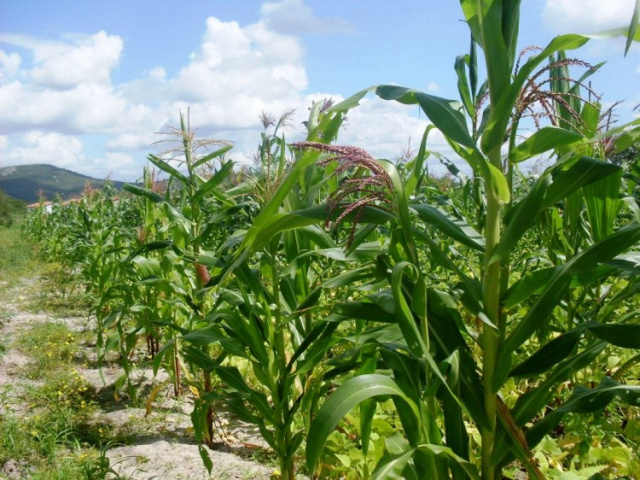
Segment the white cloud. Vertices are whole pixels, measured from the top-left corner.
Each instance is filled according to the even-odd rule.
[[[262,20],[248,26],[208,17],[200,47],[190,55],[185,54],[184,66],[173,76],[161,64],[122,84],[113,84],[111,76],[125,49],[121,38],[101,31],[93,35],[66,36],[56,41],[44,41],[21,35],[0,34],[0,40],[32,51],[34,60],[26,65],[27,55],[16,66],[16,77],[0,77],[0,111],[13,113],[2,117],[2,127],[7,139],[0,155],[3,163],[50,163],[97,176],[113,173],[115,178],[137,179],[140,174],[144,153],[161,148],[151,146],[160,138],[153,134],[178,123],[178,112],[190,110],[192,124],[199,136],[233,141],[236,145],[231,155],[237,161],[246,162],[254,151],[262,128],[259,118],[261,110],[277,115],[292,108],[297,108],[293,129],[286,132],[288,142],[303,139],[306,132],[303,124],[312,101],[329,95],[309,95],[303,44],[286,22],[300,21],[311,33],[327,33],[342,23],[315,17],[309,7],[299,0],[264,3]],[[412,145],[418,146],[427,122],[417,116],[417,109],[376,98],[364,99],[360,107],[349,112],[347,126],[338,142],[359,146],[382,158],[397,158],[411,137]],[[432,135],[432,147],[440,142],[437,135]],[[17,61],[14,56],[5,62],[15,66]],[[439,86],[432,82],[426,88],[432,91]]]
[[[612,28],[625,26],[629,24],[632,15],[635,2],[630,0],[546,0],[542,15],[546,27],[555,33],[593,33]]]
[[[65,52],[69,50],[69,42],[57,41],[47,41],[38,39],[28,35],[7,33],[0,33],[0,42],[6,43],[24,48],[32,51],[34,56],[34,63],[40,63],[49,58],[64,54]]]
[[[302,92],[308,86],[306,72],[302,64],[303,52],[300,42],[295,38],[270,31],[262,22],[242,28],[237,22],[226,22],[210,17],[207,21],[207,28],[201,49],[193,55],[190,63],[165,87],[174,101],[170,111],[184,110],[190,104],[193,115],[204,126],[222,128],[250,128],[258,125],[258,114],[263,110],[279,111],[284,108],[299,105]]]
[[[151,132],[149,133],[129,133],[121,134],[112,139],[107,142],[107,149],[113,152],[122,151],[146,151],[150,149],[152,144],[159,139]]]
[[[424,117],[420,118],[412,115],[417,113],[417,107],[406,106],[395,102],[381,100],[376,97],[362,99],[359,108],[350,111],[347,115],[347,122],[345,130],[341,132],[339,143],[351,144],[363,148],[375,157],[393,159],[399,157],[403,149],[411,139],[413,145],[419,144],[428,122]]]
[[[434,82],[429,82],[427,85],[427,91],[435,92],[440,90],[440,86],[438,83]]]
[[[304,0],[283,0],[276,2],[265,2],[261,8],[261,13],[269,28],[282,33],[293,34],[324,34],[345,33],[352,32],[353,28],[348,22],[341,18],[323,17],[314,16],[312,8],[305,4]]]
[[[0,50],[0,81],[6,77],[12,77],[18,72],[21,62],[21,58],[19,54],[15,53],[11,53],[7,54],[4,50]]]
[[[156,67],[149,72],[149,77],[157,79],[165,79],[166,75],[166,70],[162,67]]]
[[[63,53],[46,58],[30,72],[36,84],[54,88],[69,88],[84,83],[92,82],[104,84],[110,83],[110,73],[117,66],[123,47],[123,43],[119,36],[109,36],[102,31],[89,38],[79,40],[78,44],[71,47]]]
[[[150,149],[148,145],[155,140],[153,133],[161,130],[164,124],[177,125],[178,110],[185,112],[190,106],[194,126],[207,130],[227,130],[234,141],[238,131],[245,129],[252,132],[251,147],[258,139],[259,113],[264,110],[277,112],[299,106],[302,100],[302,93],[307,87],[307,75],[303,64],[304,51],[298,38],[272,31],[263,21],[243,27],[236,22],[225,22],[212,17],[206,20],[206,27],[200,48],[186,59],[186,65],[173,77],[168,77],[164,66],[157,66],[139,77],[121,85],[112,85],[111,73],[118,63],[123,50],[122,39],[103,32],[90,36],[68,36],[58,41],[42,41],[28,36],[0,34],[0,40],[33,51],[34,64],[21,66],[20,79],[0,81],[0,111],[14,113],[1,119],[4,132],[16,135],[35,130],[41,132],[55,132],[62,135],[77,134],[113,135],[104,142],[109,152],[128,153]],[[14,158],[27,158],[24,151],[16,150]]]
[[[100,159],[96,158],[89,162],[85,162],[82,166],[78,167],[77,171],[86,175],[101,178],[109,178],[117,180],[128,178],[133,179],[141,175],[142,171],[141,167],[136,164],[132,156],[121,153],[106,153],[105,159]]]
[[[0,41],[31,49],[34,55],[34,66],[28,73],[35,84],[44,87],[58,89],[68,89],[83,83],[91,82],[100,83],[109,83],[111,71],[117,66],[123,47],[122,39],[118,36],[108,35],[103,30],[91,36],[75,35],[67,42],[46,42],[20,35],[6,35],[0,36]]]
[[[9,140],[7,136],[3,135],[0,135],[0,150],[6,150],[9,144]]]
[[[21,139],[19,145],[2,154],[2,163],[9,165],[28,164],[49,164],[61,167],[75,166],[83,163],[86,159],[83,153],[83,144],[77,137],[64,135],[51,132],[47,133],[40,131],[32,131],[25,134]]]
[[[28,131],[32,129],[45,129],[65,133],[118,133],[130,130],[146,130],[154,125],[157,120],[151,108],[145,105],[132,103],[113,91],[112,86],[93,83],[83,83],[70,90],[59,90],[45,89],[18,82],[13,82],[0,87],[0,111],[13,112],[11,116],[4,116],[3,127],[6,131]]]

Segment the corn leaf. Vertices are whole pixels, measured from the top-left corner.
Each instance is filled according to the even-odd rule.
[[[569,145],[582,139],[582,135],[562,128],[548,126],[550,127],[543,127],[521,143],[510,152],[509,159],[512,163],[518,163],[526,160],[532,157],[563,146]]]
[[[453,239],[473,249],[480,251],[484,251],[484,238],[474,229],[463,220],[453,217],[443,210],[437,207],[429,205],[412,205],[410,208],[417,212],[419,217],[428,224],[433,226]]]
[[[328,437],[345,415],[364,400],[380,396],[398,396],[408,404],[416,416],[417,408],[394,381],[387,376],[379,374],[368,374],[355,377],[342,384],[327,400],[318,412],[311,425],[307,439],[306,458],[307,467],[310,472],[314,471]]]

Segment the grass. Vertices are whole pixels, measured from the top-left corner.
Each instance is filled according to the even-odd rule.
[[[86,353],[91,344],[91,331],[76,332],[62,322],[55,320],[23,327],[0,341],[0,352],[17,351],[29,358],[28,362],[7,372],[16,377],[15,381],[0,387],[0,466],[10,461],[19,473],[35,480],[80,479],[90,480],[128,478],[120,476],[115,469],[118,462],[110,460],[106,453],[113,447],[135,443],[141,439],[159,436],[166,438],[185,437],[165,428],[169,411],[155,408],[153,417],[143,418],[137,411],[120,424],[115,424],[111,419],[98,414],[106,411],[126,409],[131,405],[121,402],[117,405],[108,387],[99,391],[82,376],[82,369],[89,366]],[[30,299],[35,304],[42,302],[42,296],[24,298],[24,306],[28,308]]]
[[[0,302],[17,302],[22,303],[25,310],[34,312],[44,310],[61,315],[85,315],[88,307],[88,300],[70,272],[60,263],[45,261],[29,242],[25,240],[22,230],[22,219],[18,219],[8,227],[0,225]],[[3,310],[0,314],[0,326],[10,314]],[[28,291],[14,292],[18,286],[26,286]],[[31,302],[26,302],[28,293],[35,293],[34,297]],[[36,283],[37,278],[44,281]]]
[[[32,246],[25,241],[21,228],[21,221],[16,221],[11,226],[7,227],[0,226],[0,300],[3,300],[7,289],[14,287],[23,279],[35,276],[39,270],[41,264],[44,263],[39,261],[34,251]]]
[[[107,446],[113,440],[107,435],[110,430],[92,421],[93,414],[96,410],[96,391],[73,367],[79,348],[76,335],[61,324],[39,324],[22,333],[11,346],[30,356],[30,360],[21,373],[21,377],[36,383],[1,391],[5,410],[0,416],[0,465],[10,460],[16,461],[22,474],[28,474],[33,479],[102,479],[111,471],[109,460],[105,455]]]
[[[95,480],[106,478],[118,478],[106,454],[109,447],[135,437],[133,432],[115,428],[106,422],[96,422],[91,418],[98,408],[96,390],[75,369],[83,360],[82,345],[87,343],[87,333],[77,333],[60,323],[41,323],[15,333],[15,338],[3,334],[0,339],[0,356],[15,349],[30,359],[25,366],[13,368],[10,373],[23,380],[0,386],[0,467],[9,462],[20,475],[36,480],[79,479]],[[71,310],[72,300],[57,287],[65,276],[59,267],[47,265],[39,259],[37,253],[23,239],[20,220],[7,227],[0,227],[0,303],[18,303],[23,310],[54,309],[59,312]],[[5,326],[12,320],[12,312],[3,308],[0,314],[0,328]],[[67,297],[65,302],[49,300]],[[45,281],[34,283],[41,278]]]
[[[133,416],[122,425],[115,425],[108,419],[95,415],[113,406],[113,398],[105,399],[78,371],[78,365],[85,363],[82,347],[90,333],[71,331],[66,325],[59,323],[38,323],[20,333],[6,348],[16,349],[30,359],[17,375],[26,382],[26,386],[17,386],[21,382],[14,382],[13,386],[0,388],[0,402],[4,407],[0,415],[0,466],[13,459],[22,474],[27,473],[33,479],[82,479],[93,480],[119,477],[107,455],[109,449],[116,446],[130,444],[147,435],[150,427],[167,421],[165,416],[159,414],[150,420]]]
[[[40,270],[40,276],[43,281],[40,283],[35,302],[30,306],[30,310],[35,311],[43,310],[58,316],[84,316],[89,309],[91,304],[90,300],[83,290],[74,276],[65,266],[57,262],[51,262],[43,265]]]

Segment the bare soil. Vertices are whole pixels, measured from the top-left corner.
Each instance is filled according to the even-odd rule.
[[[190,416],[193,400],[187,392],[183,397],[175,398],[166,374],[155,377],[150,369],[139,369],[133,377],[143,393],[150,392],[157,384],[162,386],[148,416],[145,408],[134,407],[124,398],[117,402],[114,397],[114,382],[122,373],[115,363],[103,367],[101,375],[96,366],[94,346],[81,344],[80,356],[85,359],[77,368],[78,373],[95,388],[99,398],[106,399],[94,416],[95,426],[105,425],[128,432],[133,441],[111,447],[107,453],[111,465],[120,478],[136,480],[269,479],[275,469],[255,461],[256,454],[268,452],[258,432],[251,426],[238,421],[221,407],[217,411],[219,422],[226,433],[217,439],[219,448],[208,452],[213,464],[211,475],[207,473],[193,437]],[[16,348],[14,340],[39,325],[50,323],[62,323],[74,332],[82,332],[92,328],[92,319],[71,316],[59,317],[45,312],[31,313],[27,307],[32,304],[39,287],[37,278],[11,288],[0,283],[0,338],[5,351],[0,351],[0,399],[4,404],[1,410],[21,416],[28,415],[29,408],[24,397],[25,388],[38,385],[38,381],[26,379],[24,373],[30,363],[30,357]],[[29,478],[21,473],[14,477],[22,459],[12,459],[5,465],[0,465],[0,478]]]

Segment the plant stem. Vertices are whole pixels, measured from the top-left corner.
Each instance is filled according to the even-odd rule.
[[[483,328],[483,372],[484,404],[489,423],[489,426],[481,430],[482,446],[482,480],[495,480],[495,469],[491,463],[495,446],[495,438],[497,407],[497,394],[494,390],[493,382],[500,339],[501,328],[499,303],[501,284],[500,278],[501,267],[499,262],[493,262],[485,267],[483,278],[483,290],[484,312],[490,321],[496,326],[497,330],[485,324]],[[488,188],[487,199],[487,212],[485,236],[486,248],[486,258],[490,258],[491,254],[500,241],[500,205],[499,200]],[[499,150],[496,155],[498,166],[500,163]]]
[[[277,244],[273,244],[271,250],[272,293],[275,306],[274,317],[274,338],[276,381],[277,390],[272,393],[274,406],[277,410],[276,415],[280,425],[276,425],[276,436],[281,443],[278,449],[278,454],[282,480],[290,480],[294,478],[295,467],[293,461],[289,456],[289,448],[292,440],[291,423],[288,419],[288,393],[286,389],[289,383],[286,378],[286,364],[287,364],[285,347],[284,328],[280,307],[280,291],[277,252],[278,248]]]

